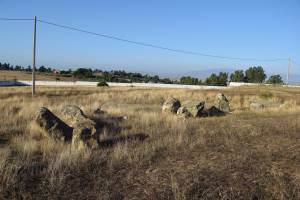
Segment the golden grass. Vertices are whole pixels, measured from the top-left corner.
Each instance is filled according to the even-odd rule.
[[[300,89],[276,87],[249,87],[232,89],[223,91],[230,101],[233,112],[224,117],[185,119],[161,113],[161,106],[165,98],[172,95],[182,101],[193,100],[205,100],[212,105],[217,91],[210,91],[174,89],[116,88],[56,88],[38,87],[36,97],[32,98],[29,87],[10,87],[0,89],[0,173],[0,199],[132,199],[300,199],[300,135]],[[42,132],[32,121],[36,112],[40,106],[46,106],[59,116],[62,105],[75,104],[81,107],[88,116],[92,116],[93,111],[99,107],[108,112],[103,116],[93,118],[99,123],[103,123],[100,136],[101,149],[86,149],[73,150],[69,144],[43,137]],[[253,112],[248,109],[250,102],[262,98],[286,105],[278,109],[267,110],[263,112]],[[127,116],[128,120],[123,120],[122,116]]]

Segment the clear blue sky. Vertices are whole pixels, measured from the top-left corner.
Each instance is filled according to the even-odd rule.
[[[31,18],[35,15],[40,19],[81,28],[95,32],[107,34],[127,39],[156,44],[168,47],[224,56],[253,58],[262,59],[291,57],[300,64],[300,0],[225,0],[180,0],[125,0],[86,0],[82,1],[66,0],[0,0],[0,17],[17,18]],[[95,36],[65,30],[43,24],[38,24],[37,65],[44,65],[56,68],[65,68],[88,67],[104,69],[124,69],[130,71],[151,72],[158,73],[199,71],[218,68],[243,69],[255,65],[262,65],[268,73],[286,73],[287,62],[264,62],[224,60],[198,56],[179,54],[157,49],[147,48]],[[32,21],[13,22],[0,21],[0,62],[7,61],[14,64],[30,65],[32,56]],[[300,74],[300,66],[293,65],[292,73]]]

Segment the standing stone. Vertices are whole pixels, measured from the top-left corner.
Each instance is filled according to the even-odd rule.
[[[181,105],[180,101],[172,97],[169,97],[164,103],[162,107],[162,111],[164,112],[177,113],[177,111]]]
[[[47,136],[49,136],[55,139],[63,140],[66,141],[71,140],[72,136],[72,131],[74,130],[55,115],[48,109],[44,107],[41,107],[37,113],[35,120],[38,125],[44,130],[47,132]]]
[[[227,100],[226,96],[222,93],[218,93],[216,96],[217,101],[217,105],[216,107],[220,110],[226,113],[229,113],[230,111],[229,101]]]

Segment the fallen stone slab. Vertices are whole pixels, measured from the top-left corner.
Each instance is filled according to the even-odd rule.
[[[220,116],[224,116],[226,113],[221,110],[215,106],[211,106],[210,108],[204,110],[201,114],[202,117],[209,117]]]
[[[64,141],[68,141],[72,139],[72,134],[73,128],[72,128],[65,123],[55,115],[48,109],[45,107],[41,107],[38,111],[36,115],[35,121],[47,134],[47,136],[49,136],[55,139],[64,140]]]

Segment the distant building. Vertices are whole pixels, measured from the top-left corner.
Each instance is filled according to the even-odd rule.
[[[55,69],[53,70],[53,74],[58,75],[60,74],[60,71]]]

